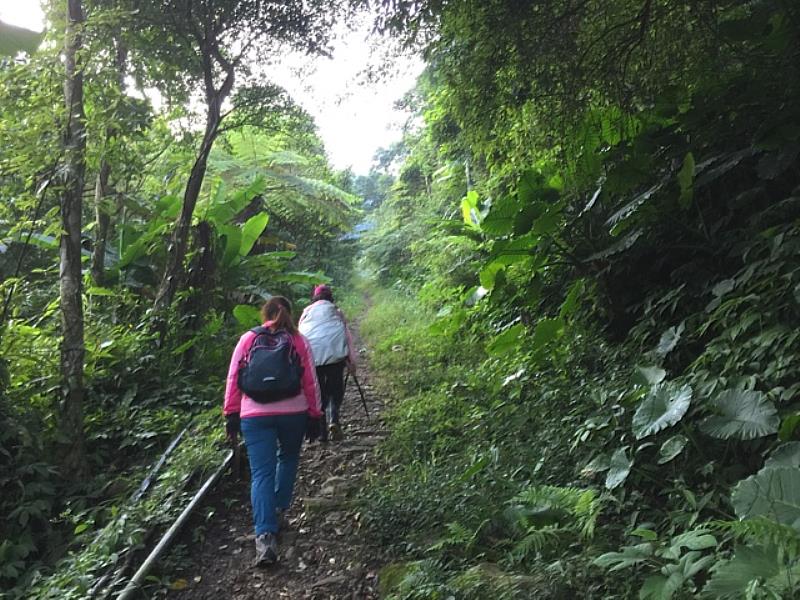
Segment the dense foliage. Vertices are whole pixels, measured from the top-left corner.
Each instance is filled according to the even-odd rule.
[[[412,562],[399,562],[384,571],[385,592],[390,598],[505,597],[791,597],[800,591],[798,435],[798,361],[800,133],[797,104],[800,13],[792,2],[705,2],[408,2],[385,20],[386,28],[424,45],[429,68],[407,101],[422,124],[405,139],[392,192],[374,214],[378,226],[364,243],[367,264],[384,285],[363,325],[387,393],[400,399],[390,417],[393,433],[383,452],[388,468],[376,476],[365,498],[374,532]]]
[[[363,523],[398,558],[380,574],[386,598],[784,598],[800,594],[800,319],[800,7],[788,0],[545,0],[377,1],[380,30],[423,54],[428,65],[417,86],[399,102],[413,114],[402,142],[380,152],[368,177],[331,170],[311,118],[256,66],[287,47],[324,54],[334,20],[361,2],[129,2],[125,0],[49,1],[45,40],[0,26],[0,512],[0,585],[10,598],[80,598],[109,595],[121,585],[138,551],[168,522],[222,455],[218,405],[227,358],[237,333],[256,322],[258,302],[272,293],[305,298],[310,283],[348,278],[357,249],[362,251],[368,311],[363,326],[381,390],[395,401],[387,419],[392,431],[363,495]]]
[[[258,305],[273,293],[306,299],[311,284],[345,275],[354,243],[337,241],[359,217],[350,176],[331,170],[313,121],[282,89],[254,75],[229,90],[236,100],[221,117],[212,148],[198,121],[190,84],[203,74],[191,56],[160,51],[176,47],[153,36],[155,15],[125,10],[125,2],[83,2],[85,21],[70,22],[78,36],[66,35],[64,2],[52,2],[45,41],[37,51],[30,41],[0,48],[0,312],[0,513],[0,586],[3,597],[80,598],[109,595],[123,584],[139,552],[181,510],[209,469],[217,468],[223,455],[219,408],[230,351],[239,332],[258,323]],[[77,118],[84,131],[83,163],[78,317],[85,332],[72,342],[63,337],[58,279],[65,269],[58,242],[69,234],[62,219],[72,163],[64,144],[65,128]],[[287,44],[302,47],[322,45],[327,34],[311,23],[324,20],[326,30],[336,13],[253,15],[251,7],[268,3],[238,3],[244,12],[228,11],[225,27],[245,29],[259,40],[259,58]],[[70,402],[59,366],[59,348],[78,343],[83,353],[81,420],[77,426],[65,422],[63,407]],[[75,73],[81,74],[83,118],[64,108],[65,69],[60,57],[65,38],[82,44],[75,54]],[[160,316],[165,326],[154,326],[154,302],[171,259],[178,261],[174,300]],[[186,209],[186,186],[199,175],[200,183],[183,254],[170,241]],[[162,14],[161,32],[184,26]],[[66,449],[80,450],[79,464],[65,458]],[[263,30],[253,31],[247,19],[263,19]],[[214,49],[223,63],[229,49]],[[249,70],[246,56],[236,67]],[[82,150],[69,148],[73,159]]]

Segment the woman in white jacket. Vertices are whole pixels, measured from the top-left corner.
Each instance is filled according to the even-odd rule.
[[[350,372],[355,373],[356,356],[351,334],[344,315],[334,302],[332,291],[329,286],[322,284],[315,287],[311,303],[303,312],[299,320],[298,329],[310,344],[321,392],[322,409],[326,416],[325,422],[322,428],[321,439],[326,442],[329,437],[334,440],[341,439],[342,434],[339,418],[339,411],[344,395],[344,369],[348,368]]]

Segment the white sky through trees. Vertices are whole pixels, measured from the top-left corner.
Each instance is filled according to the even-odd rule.
[[[351,167],[356,174],[367,174],[375,151],[400,139],[407,114],[394,109],[394,102],[414,86],[415,81],[422,69],[422,61],[416,57],[394,58],[390,69],[376,82],[369,82],[364,73],[369,66],[382,66],[380,48],[373,56],[372,43],[378,41],[369,35],[371,24],[367,18],[356,30],[340,32],[334,44],[333,58],[316,57],[312,58],[296,53],[288,53],[280,64],[268,66],[271,81],[284,87],[314,118],[333,166],[340,169]],[[38,31],[43,29],[43,16],[38,0],[0,0],[0,21]]]

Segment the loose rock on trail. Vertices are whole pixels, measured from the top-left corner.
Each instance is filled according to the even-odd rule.
[[[382,563],[379,551],[368,545],[360,526],[360,515],[353,500],[376,446],[384,436],[379,418],[383,404],[373,394],[363,357],[357,372],[369,405],[370,419],[366,417],[355,382],[349,378],[342,408],[343,440],[336,442],[304,444],[293,504],[288,513],[288,526],[279,535],[279,563],[267,568],[253,568],[254,538],[250,501],[249,468],[243,463],[240,480],[227,475],[184,530],[180,544],[189,558],[190,564],[170,574],[171,589],[167,597],[197,600],[276,598],[319,600],[326,599],[378,599],[377,573]]]

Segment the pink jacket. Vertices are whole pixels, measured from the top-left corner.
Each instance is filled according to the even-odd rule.
[[[241,359],[246,357],[256,336],[255,332],[249,331],[241,336],[234,350],[229,367],[223,410],[224,415],[239,413],[241,418],[301,413],[306,411],[312,419],[322,417],[320,391],[310,346],[302,335],[298,334],[292,336],[295,348],[299,355],[303,369],[302,384],[302,391],[296,396],[282,400],[265,404],[256,402],[246,395],[238,388],[237,381],[238,370]],[[266,322],[262,326],[269,327],[272,322]]]

